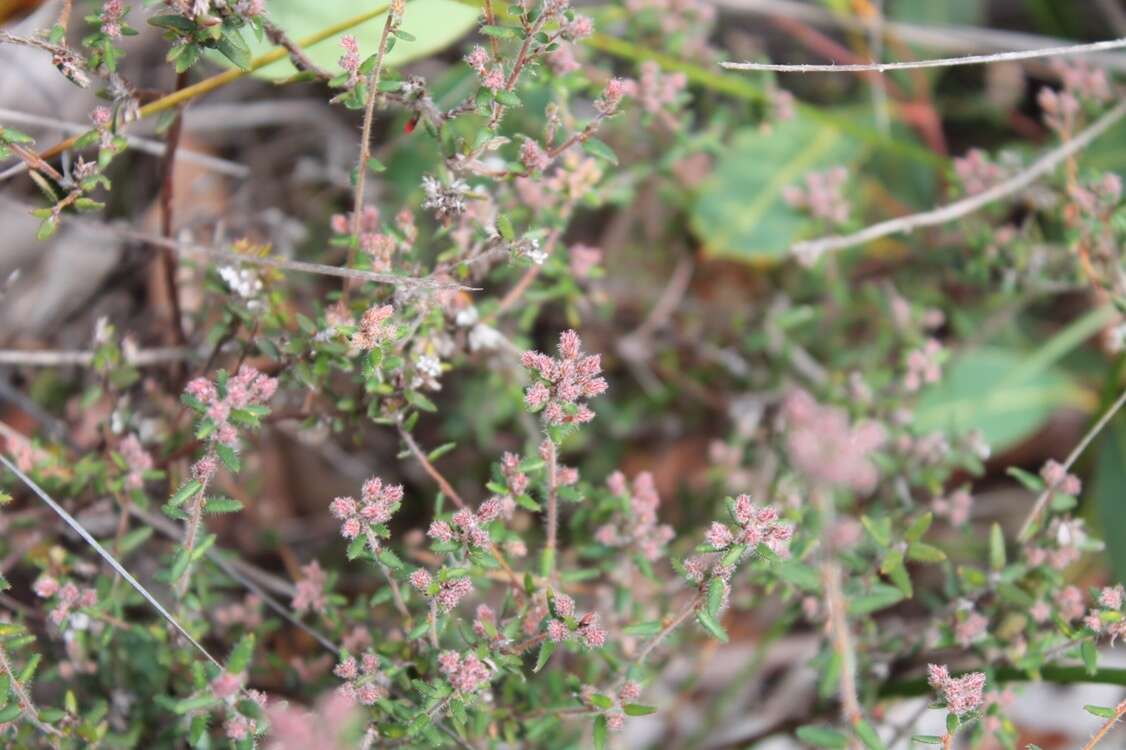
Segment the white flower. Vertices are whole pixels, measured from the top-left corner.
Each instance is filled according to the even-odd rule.
[[[496,329],[483,323],[478,323],[471,331],[469,335],[468,341],[471,351],[486,350],[495,350],[500,347],[504,340],[504,336]]]
[[[479,313],[476,307],[471,305],[471,306],[458,311],[455,317],[455,321],[458,326],[467,327],[474,325],[479,319]]]

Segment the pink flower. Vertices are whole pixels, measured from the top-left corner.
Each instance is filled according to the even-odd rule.
[[[1078,495],[1081,491],[1082,485],[1080,480],[1075,475],[1071,474],[1059,463],[1054,460],[1048,460],[1041,469],[1040,474],[1049,489],[1057,490],[1068,495]]]
[[[727,526],[719,522],[713,522],[705,536],[706,543],[714,547],[722,549],[731,545],[734,541],[734,536]]]
[[[211,683],[212,692],[217,699],[224,700],[238,693],[242,685],[243,676],[224,671],[216,678]]]
[[[472,592],[472,584],[468,577],[458,577],[446,581],[440,585],[436,598],[439,610],[444,613],[453,610],[463,598]]]
[[[605,714],[607,723],[606,725],[609,730],[615,732],[621,731],[624,727],[625,717],[624,713],[619,711],[614,711]]]
[[[559,346],[560,358],[556,359],[535,351],[525,351],[521,358],[521,365],[537,374],[541,380],[529,387],[525,394],[525,403],[534,411],[543,408],[545,422],[549,424],[574,424],[587,422],[594,418],[594,413],[581,400],[599,396],[607,390],[609,384],[600,376],[601,370],[600,357],[596,355],[582,356],[580,338],[575,331],[569,330],[561,334]]]
[[[326,603],[325,590],[326,576],[318,562],[314,560],[301,568],[303,576],[301,580],[297,582],[295,587],[296,591],[291,604],[295,611],[299,614],[312,610],[319,613],[324,611]]]
[[[555,642],[561,642],[567,640],[570,636],[570,632],[563,621],[554,619],[548,622],[547,632],[550,639]]]
[[[388,322],[394,311],[391,305],[369,307],[362,317],[357,331],[352,335],[351,346],[353,352],[370,351],[391,338],[394,333],[394,328]]]
[[[783,189],[783,198],[791,207],[804,210],[813,217],[837,225],[847,222],[851,209],[848,200],[844,194],[844,188],[848,178],[847,170],[843,167],[835,167],[821,172],[812,172],[806,175],[804,186],[792,185]]]
[[[1108,609],[1117,610],[1122,608],[1124,597],[1126,597],[1126,589],[1120,584],[1113,587],[1105,587],[1100,591],[1099,598],[1100,605]]]
[[[483,75],[485,69],[489,61],[489,56],[486,50],[480,45],[476,45],[464,58],[466,63],[479,75]]]
[[[432,582],[432,578],[429,572],[421,567],[411,573],[409,580],[412,586],[418,590],[425,593],[429,588]]]
[[[871,422],[861,422],[851,425],[843,409],[819,405],[806,391],[797,390],[791,393],[783,405],[783,414],[788,424],[787,447],[790,458],[796,469],[819,484],[844,486],[862,494],[871,493],[879,479],[879,472],[868,456],[883,445],[887,433],[881,425]]]
[[[340,38],[340,43],[344,51],[344,55],[340,58],[339,63],[341,67],[348,75],[347,87],[351,88],[359,82],[360,53],[356,38],[351,35],[345,35]]]
[[[334,674],[338,677],[345,680],[351,680],[356,678],[359,674],[358,670],[357,663],[354,657],[349,656],[339,663],[334,669]]]
[[[960,645],[965,648],[968,647],[977,640],[986,634],[989,620],[985,617],[975,612],[971,612],[968,616],[956,624],[955,629],[955,638]]]
[[[941,694],[949,711],[959,717],[979,709],[984,701],[983,693],[987,675],[981,672],[969,673],[957,678],[952,678],[946,667],[930,664],[928,668],[928,683]]]
[[[529,138],[523,141],[520,151],[520,161],[529,172],[542,171],[547,169],[550,165],[552,160],[548,153],[533,139]]]
[[[619,692],[619,701],[623,704],[635,702],[641,696],[641,687],[637,682],[631,681],[627,681],[622,686]]]
[[[33,590],[35,594],[41,598],[49,598],[54,596],[59,590],[60,586],[58,581],[54,578],[45,574],[39,577],[33,585]]]

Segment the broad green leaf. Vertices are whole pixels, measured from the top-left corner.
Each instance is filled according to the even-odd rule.
[[[697,618],[701,625],[714,637],[718,640],[725,643],[729,641],[729,637],[721,625],[710,615],[705,611],[700,610],[697,614]]]
[[[873,585],[869,592],[846,596],[849,615],[858,616],[872,613],[896,604],[904,599],[904,593],[898,588],[878,583]]]
[[[1126,449],[1126,417],[1120,414],[1108,425],[1100,439],[1093,481],[1089,492],[1097,509],[1101,530],[1100,536],[1107,540],[1126,540]],[[1106,553],[1118,583],[1126,583],[1126,543],[1107,543]]]
[[[395,67],[432,54],[453,44],[475,25],[480,12],[478,8],[451,0],[413,0],[406,7],[402,27],[404,40],[413,36],[415,41],[401,41],[385,56],[385,65]],[[369,9],[350,0],[270,0],[269,17],[295,41],[341,23]],[[345,34],[355,35],[364,58],[377,52],[381,33],[385,23],[385,16],[378,16],[328,38],[304,49],[312,62],[332,73],[340,72],[339,61],[342,54],[340,39]],[[255,71],[252,75],[275,80],[288,78],[298,73],[288,58]],[[247,35],[250,55],[255,58],[269,51],[275,46],[267,39],[258,40],[252,35]],[[214,61],[229,67],[231,63],[218,55],[212,55]]]
[[[795,733],[798,739],[809,745],[827,750],[843,750],[849,746],[849,737],[841,732],[831,728],[812,725],[807,725],[798,728]]]
[[[824,233],[824,228],[801,212],[789,206],[782,197],[784,188],[802,183],[808,173],[841,164],[848,165],[857,162],[864,148],[832,125],[814,122],[800,115],[784,125],[765,132],[757,128],[743,130],[736,134],[712,175],[701,187],[692,210],[691,225],[709,255],[756,263],[777,261],[786,257],[794,242]]]
[[[915,412],[915,427],[923,432],[947,429],[961,434],[979,428],[994,451],[1000,451],[1031,435],[1061,406],[1084,406],[1083,392],[1063,374],[1055,370],[1030,371],[1024,368],[1028,355],[1019,351],[994,347],[983,347],[957,358],[939,383],[922,394]]]
[[[854,730],[857,735],[869,750],[886,750],[886,745],[872,726],[866,721],[863,720],[855,725]]]
[[[556,649],[557,643],[550,640],[546,640],[542,644],[538,654],[536,664],[533,671],[538,673],[546,664]]]

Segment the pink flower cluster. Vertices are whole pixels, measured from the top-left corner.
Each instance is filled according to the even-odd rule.
[[[499,64],[491,65],[489,55],[483,47],[476,45],[465,57],[466,63],[475,71],[479,78],[482,86],[494,92],[504,88],[506,84],[506,80],[503,68]]]
[[[242,688],[245,674],[235,674],[224,670],[218,677],[211,681],[210,685],[213,695],[220,700],[226,700],[238,694]]]
[[[379,537],[386,535],[385,525],[400,506],[404,493],[401,485],[384,484],[379,477],[371,477],[363,483],[360,503],[351,497],[337,497],[330,503],[330,511],[334,517],[342,521],[341,532],[342,536],[348,539],[354,539],[362,534],[367,537],[368,545],[373,554],[377,554],[380,548]]]
[[[675,129],[676,123],[668,111],[676,106],[687,85],[687,79],[684,73],[678,72],[662,74],[660,66],[657,62],[651,60],[641,63],[640,75],[635,88],[638,101],[644,111],[649,114],[661,116],[664,123],[670,129]]]
[[[1126,638],[1126,621],[1122,617],[1122,610],[1126,594],[1126,589],[1121,585],[1116,585],[1112,587],[1103,587],[1096,598],[1101,609],[1091,608],[1084,619],[1084,624],[1098,635],[1105,631],[1110,636],[1112,645],[1118,638]]]
[[[1049,489],[1069,495],[1078,495],[1082,489],[1082,483],[1076,476],[1067,472],[1063,465],[1054,460],[1048,460],[1040,470],[1040,475]]]
[[[440,612],[447,613],[453,610],[465,596],[469,595],[473,591],[472,583],[469,578],[464,576],[449,578],[440,582],[436,582],[428,571],[422,567],[414,571],[409,578],[411,585],[426,597],[432,600]]]
[[[903,381],[904,389],[908,392],[917,392],[925,384],[935,384],[941,379],[941,365],[945,352],[940,342],[933,338],[928,340],[921,348],[911,351],[906,358],[906,374]]]
[[[593,398],[605,392],[609,386],[601,374],[600,355],[582,355],[581,340],[576,331],[568,330],[561,334],[558,350],[560,357],[556,359],[536,351],[525,351],[521,358],[522,365],[538,374],[541,380],[528,387],[525,393],[525,403],[533,411],[542,411],[548,425],[579,424],[591,421],[596,414],[581,399]]]
[[[779,512],[772,506],[756,507],[748,494],[737,497],[731,507],[732,516],[738,526],[734,530],[724,523],[714,521],[705,534],[705,543],[715,549],[704,554],[692,557],[685,561],[685,571],[690,580],[701,584],[710,574],[726,580],[734,573],[735,565],[722,565],[719,554],[737,545],[746,545],[748,552],[752,552],[759,544],[763,544],[775,554],[784,558],[790,556],[789,544],[794,532],[793,525],[779,520]]]
[[[820,405],[805,390],[796,390],[787,397],[783,406],[783,414],[788,426],[787,447],[790,458],[797,470],[819,484],[846,487],[862,494],[871,493],[879,479],[879,472],[870,459],[870,454],[882,446],[886,438],[885,428],[878,423],[866,421],[851,425],[844,409]]]
[[[952,526],[963,526],[969,519],[974,500],[973,496],[966,488],[961,488],[946,497],[936,497],[930,505],[935,516],[947,519]]]
[[[353,88],[359,83],[359,69],[361,64],[358,43],[355,37],[351,35],[345,35],[340,38],[340,43],[344,51],[343,55],[339,61],[340,66],[348,75],[347,88]]]
[[[575,602],[569,595],[558,593],[553,596],[551,609],[554,616],[548,620],[547,629],[548,637],[555,642],[563,642],[575,636],[588,648],[601,648],[606,642],[606,631],[599,626],[597,613],[590,612],[575,620]]]
[[[674,538],[675,532],[671,525],[659,523],[657,511],[661,501],[651,474],[643,471],[634,479],[631,490],[624,475],[620,472],[615,472],[606,480],[610,492],[616,496],[629,498],[629,513],[617,513],[611,522],[603,525],[595,533],[595,539],[606,546],[619,547],[631,545],[647,560],[654,561],[662,556],[668,543]]]
[[[637,90],[637,84],[633,80],[618,78],[612,78],[606,85],[601,95],[593,104],[596,111],[603,117],[613,116],[617,111],[625,97],[635,95]]]
[[[491,543],[490,535],[484,526],[502,515],[504,511],[504,503],[501,497],[495,496],[483,502],[476,513],[466,508],[457,511],[452,517],[452,523],[440,520],[433,521],[427,533],[432,538],[441,543],[457,543],[469,548],[487,548]]]
[[[382,681],[378,657],[370,651],[364,654],[358,662],[353,656],[346,656],[334,669],[334,674],[346,682],[341,688],[341,693],[363,705],[369,706],[374,704],[389,693]]]
[[[955,639],[962,648],[967,648],[987,634],[988,618],[974,611],[970,611],[957,621],[954,628]]]
[[[500,640],[504,638],[499,634],[499,630],[495,612],[486,604],[482,603],[477,606],[473,623],[473,629],[478,637],[491,640],[493,639]],[[491,629],[494,635],[489,634]]]
[[[194,379],[187,384],[185,392],[206,406],[206,415],[214,424],[215,428],[212,434],[212,439],[231,448],[237,444],[238,436],[236,428],[230,421],[231,412],[253,406],[262,405],[272,397],[276,391],[278,383],[276,379],[268,376],[247,365],[243,365],[236,375],[227,380],[224,395],[220,396],[220,390],[214,382],[202,377]]]
[[[965,156],[955,158],[953,162],[955,173],[966,193],[970,195],[981,193],[1007,178],[1009,174],[1005,168],[989,159],[988,154],[980,149],[970,149]]]
[[[350,344],[353,353],[370,350],[393,337],[395,329],[388,322],[394,312],[392,305],[383,305],[381,306],[373,306],[364,313],[357,329],[352,336]]]
[[[450,650],[445,650],[438,657],[438,668],[447,679],[455,690],[464,695],[472,694],[488,683],[491,676],[491,669],[472,652],[463,654]]]
[[[106,0],[103,6],[100,16],[100,28],[103,34],[113,39],[119,39],[122,37],[121,20],[127,11],[123,0]]]
[[[54,577],[44,574],[39,577],[33,585],[33,589],[37,596],[45,599],[54,598],[57,594],[58,599],[54,608],[49,615],[52,622],[57,626],[61,627],[67,620],[75,608],[85,608],[94,607],[97,603],[97,594],[93,588],[79,589],[72,581],[62,585]]]
[[[291,605],[297,614],[302,614],[308,611],[323,612],[326,605],[325,587],[326,581],[326,575],[320,566],[318,561],[314,560],[301,568],[302,577],[295,585],[295,592]]]
[[[958,716],[962,716],[976,710],[982,706],[984,699],[983,693],[987,675],[981,672],[968,673],[958,678],[951,677],[947,668],[939,665],[928,664],[928,683],[941,694],[950,712]]]
[[[608,730],[616,732],[624,728],[625,718],[624,707],[628,704],[634,703],[641,695],[641,687],[638,683],[631,681],[626,681],[618,691],[616,705],[610,708],[602,708],[594,703],[594,697],[598,692],[596,688],[590,685],[584,685],[580,693],[580,698],[583,703],[597,710],[605,716]]]
[[[783,197],[787,204],[794,208],[807,211],[813,218],[824,220],[833,224],[842,224],[848,221],[850,210],[850,205],[843,191],[848,178],[847,169],[838,166],[821,172],[811,172],[805,176],[805,185],[791,185],[784,188]]]
[[[127,469],[124,485],[127,490],[133,490],[142,489],[144,482],[144,473],[152,469],[154,464],[151,454],[144,449],[138,438],[131,433],[119,444],[119,451],[125,461]]]

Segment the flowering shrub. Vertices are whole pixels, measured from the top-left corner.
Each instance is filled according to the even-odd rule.
[[[0,35],[96,98],[78,135],[53,146],[4,124],[0,153],[43,197],[31,210],[44,243],[107,235],[148,247],[153,273],[135,274],[133,254],[97,290],[109,301],[74,311],[44,351],[0,350],[17,376],[0,391],[6,491],[0,498],[0,740],[9,747],[377,748],[748,747],[785,736],[783,747],[884,750],[904,745],[1032,748],[1017,707],[1037,682],[1126,684],[1104,658],[1126,638],[1122,354],[1126,334],[1121,161],[1093,150],[1126,116],[1114,78],[1070,57],[1126,44],[1004,55],[1053,58],[1025,103],[988,88],[990,139],[963,145],[964,115],[943,113],[931,79],[888,76],[861,35],[827,36],[785,16],[778,26],[816,53],[860,59],[843,67],[750,63],[746,74],[715,65],[755,43],[717,33],[717,9],[695,0],[644,0],[577,8],[565,0],[484,1],[469,38],[430,44],[441,2],[397,0],[297,39],[273,15],[292,0],[111,1],[63,6],[53,26]],[[184,123],[185,105],[285,58],[321,120],[358,129],[359,141],[307,147],[281,99],[269,99],[265,131],[218,155]],[[218,188],[215,216],[186,219],[197,197],[178,177],[189,163],[253,174],[239,191]],[[813,79],[865,73],[877,126],[815,103],[858,94]],[[160,170],[138,167],[139,121],[156,115]],[[1126,714],[1126,700],[1085,707],[1101,721],[1085,750],[1102,741]],[[153,92],[148,67],[163,58],[175,73],[175,90]],[[1002,137],[1034,139],[1043,153],[985,148]],[[156,200],[145,230],[133,203],[151,188]],[[308,54],[315,45],[334,46],[329,69]],[[908,64],[921,70],[997,59]],[[249,212],[259,199],[288,207]],[[249,39],[275,46],[255,57]]]

